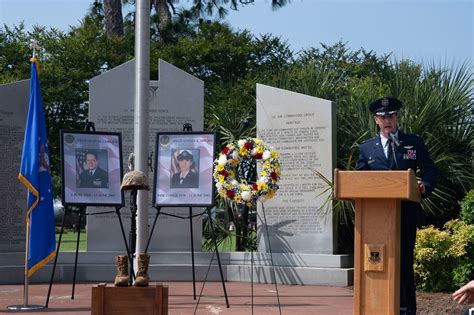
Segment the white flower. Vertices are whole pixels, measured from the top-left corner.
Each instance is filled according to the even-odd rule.
[[[267,150],[266,149],[263,153],[262,158],[264,160],[266,160],[270,158],[271,156],[271,152]]]
[[[239,182],[238,181],[234,179],[234,180],[231,181],[231,185],[236,186],[240,185],[239,184]]]
[[[225,165],[227,161],[227,159],[226,155],[223,154],[219,156],[218,163],[220,165]]]
[[[251,151],[251,155],[254,156],[257,154],[257,149],[255,148],[254,147]]]
[[[241,147],[245,145],[246,141],[245,139],[242,139],[238,141],[238,146]]]
[[[237,160],[238,160],[239,156],[239,155],[238,151],[233,151],[232,155],[232,159]]]
[[[221,191],[223,187],[221,183],[219,182],[217,182],[216,185],[217,190],[220,191]]]
[[[241,194],[242,199],[245,201],[250,201],[252,199],[252,195],[250,191],[243,191]]]

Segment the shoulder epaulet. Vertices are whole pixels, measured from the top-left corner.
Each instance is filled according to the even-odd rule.
[[[374,137],[367,139],[360,143],[362,144],[367,143],[367,142],[376,140],[377,136],[374,136]]]

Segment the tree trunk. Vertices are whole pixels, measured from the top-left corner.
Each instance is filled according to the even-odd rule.
[[[157,27],[160,32],[166,28],[171,21],[171,14],[170,9],[168,5],[167,0],[152,0],[156,11],[158,16],[158,23]]]
[[[110,38],[118,36],[124,36],[123,24],[122,7],[121,0],[104,0],[104,5],[105,23],[107,38]]]

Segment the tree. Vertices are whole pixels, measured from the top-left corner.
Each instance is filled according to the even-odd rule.
[[[122,8],[121,0],[104,0],[104,5],[105,25],[107,37],[111,38],[124,35],[123,23]]]
[[[187,9],[182,8],[178,10],[175,6],[176,1],[172,0],[150,0],[150,10],[155,9],[156,14],[151,16],[151,20],[154,25],[151,29],[155,29],[157,34],[154,38],[160,41],[169,37],[169,31],[174,29],[170,26],[173,22],[172,16],[187,15],[191,18],[196,19],[204,17],[211,17],[216,15],[221,19],[228,15],[227,5],[233,10],[238,10],[239,6],[243,6],[251,4],[256,0],[225,0],[193,0],[193,4]],[[122,4],[120,0],[95,0],[93,6],[101,8],[101,1],[103,1],[106,28],[108,36],[122,36],[124,33],[124,23],[122,15]],[[286,5],[289,0],[272,0],[271,5],[272,9],[276,10]],[[137,0],[123,0],[124,5],[135,4]],[[134,10],[132,9],[128,16],[128,20],[134,19]]]

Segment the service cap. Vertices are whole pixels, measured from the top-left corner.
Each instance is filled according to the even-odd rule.
[[[369,110],[373,113],[378,116],[380,116],[392,114],[398,112],[402,105],[401,101],[395,98],[391,97],[385,97],[372,101],[369,105]]]
[[[177,157],[177,159],[178,161],[185,160],[193,161],[193,156],[189,151],[185,150],[181,152]]]

